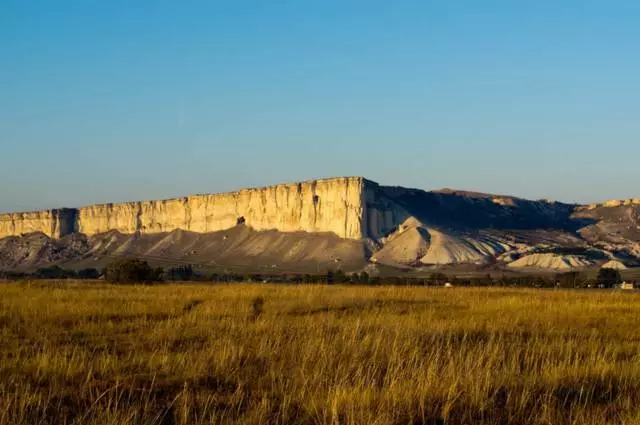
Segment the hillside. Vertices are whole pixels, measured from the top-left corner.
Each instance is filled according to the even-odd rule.
[[[640,202],[622,201],[586,206],[448,189],[434,191],[384,186],[360,177],[341,177],[272,186],[222,194],[196,195],[170,200],[133,202],[0,215],[0,269],[25,270],[55,264],[67,267],[101,267],[117,256],[137,256],[162,264],[194,263],[201,266],[286,271],[323,271],[330,267],[357,270],[375,264],[409,269],[448,264],[494,265],[511,269],[557,269],[595,267],[613,259],[626,267],[635,265],[640,255]]]

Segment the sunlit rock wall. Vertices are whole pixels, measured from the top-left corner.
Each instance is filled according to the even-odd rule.
[[[0,238],[11,236],[18,236],[29,233],[37,232],[41,232],[52,238],[58,238],[74,231],[77,213],[76,209],[57,209],[42,211],[4,214],[0,214]]]
[[[360,177],[342,177],[279,185],[228,193],[205,195],[196,195],[178,199],[95,205],[77,209],[52,210],[39,212],[0,215],[0,238],[32,232],[41,232],[56,238],[75,231],[91,236],[111,230],[127,233],[158,233],[181,229],[197,232],[212,232],[230,228],[242,222],[256,230],[274,229],[284,232],[331,232],[348,239],[359,239],[384,233],[393,221],[384,211],[378,211],[375,196],[377,185]]]

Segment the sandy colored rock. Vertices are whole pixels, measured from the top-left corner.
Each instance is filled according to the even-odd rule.
[[[373,199],[376,185],[360,177],[345,177],[309,181],[301,183],[279,185],[256,189],[249,189],[228,193],[205,195],[196,195],[177,199],[96,205],[80,208],[0,215],[0,238],[34,232],[41,232],[50,237],[58,238],[74,231],[90,236],[113,230],[126,234],[138,233],[145,234],[168,232],[179,229],[202,233],[218,231],[228,229],[242,221],[255,230],[278,230],[284,232],[330,232],[347,239],[361,239],[369,233],[377,234],[394,225],[392,215],[389,211],[365,210],[366,199]]]
[[[619,270],[623,270],[628,268],[621,262],[616,260],[611,260],[601,265],[601,268],[605,268]]]
[[[503,253],[509,250],[510,246],[493,238],[486,236],[478,235],[474,237],[462,235],[447,234],[434,229],[430,228],[428,229],[431,239],[431,243],[427,253],[420,261],[424,264],[445,264],[468,263],[484,263],[490,258]]]
[[[97,258],[130,251],[146,255],[150,252],[163,258],[181,258],[192,250],[189,240],[208,241],[207,235],[243,228],[255,232],[248,244],[243,232],[224,234],[229,240],[217,248],[235,250],[234,261],[270,259],[277,263],[285,263],[294,258],[310,262],[314,259],[339,264],[346,257],[353,264],[365,258],[381,265],[416,266],[439,264],[504,264],[513,260],[511,267],[531,267],[554,268],[578,267],[589,260],[586,256],[542,257],[528,255],[560,248],[591,247],[608,255],[595,258],[598,263],[618,252],[640,257],[640,200],[624,200],[593,207],[546,201],[533,201],[515,197],[456,190],[427,191],[395,186],[382,186],[361,177],[337,177],[215,194],[204,194],[166,200],[133,202],[0,215],[0,241],[9,238],[0,248],[0,260],[11,266],[43,264],[79,256],[90,246]],[[85,235],[88,245],[57,243],[66,236]],[[157,238],[158,252],[146,246],[133,249],[134,245]],[[270,255],[281,239],[288,242],[280,245],[277,256]],[[110,244],[119,246],[116,251],[101,248]],[[339,240],[359,243],[342,245]],[[124,238],[115,240],[112,231]],[[207,249],[203,261],[212,255]],[[183,247],[172,253],[171,246]],[[340,245],[354,250],[350,254]]]
[[[519,259],[508,264],[509,267],[514,268],[530,268],[553,269],[569,269],[589,267],[594,263],[590,259],[577,255],[564,255],[549,253],[537,253],[524,256]]]
[[[132,203],[99,205],[79,209],[78,232],[92,236],[113,229],[123,233],[158,233],[181,229],[202,233],[212,232],[229,229],[242,221],[255,230],[278,230],[284,232],[330,232],[347,239],[360,239],[362,235],[363,188],[365,179],[355,178],[338,178],[294,184],[273,186],[259,189],[249,189],[236,192],[210,195],[199,195],[162,201],[148,201]]]
[[[417,263],[427,252],[429,245],[429,235],[426,229],[419,227],[412,227],[403,230],[399,233],[394,235],[384,244],[383,248],[378,251],[372,256],[371,260],[382,264],[393,265],[411,265]]]
[[[11,236],[19,236],[30,233],[39,232],[53,238],[59,238],[67,234],[74,232],[74,226],[77,210],[73,209],[55,209],[43,211],[18,213],[0,214],[0,238]]]

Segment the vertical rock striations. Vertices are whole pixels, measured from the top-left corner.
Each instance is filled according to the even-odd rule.
[[[63,208],[43,211],[3,214],[0,215],[0,238],[11,236],[18,236],[29,233],[37,232],[41,232],[52,238],[59,238],[65,235],[76,231],[77,209]]]
[[[0,238],[34,232],[41,232],[55,239],[75,231],[89,236],[113,230],[126,234],[137,233],[145,234],[167,232],[178,229],[204,233],[228,229],[240,223],[244,223],[256,230],[268,230],[273,229],[284,232],[330,232],[346,239],[361,239],[367,237],[379,237],[403,220],[406,215],[403,211],[385,204],[383,200],[378,199],[378,185],[361,177],[342,177],[287,184],[220,194],[197,195],[176,199],[95,205],[76,209],[65,209],[0,215]]]

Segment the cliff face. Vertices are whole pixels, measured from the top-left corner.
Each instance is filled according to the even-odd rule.
[[[200,195],[168,200],[96,205],[77,209],[68,209],[0,215],[0,238],[34,232],[42,232],[48,236],[58,238],[70,233],[77,232],[90,236],[112,230],[127,234],[136,233],[149,234],[165,232],[180,229],[202,233],[228,229],[242,222],[256,230],[276,230],[284,232],[330,232],[347,239],[360,239],[367,234],[366,204],[367,198],[373,198],[376,185],[360,177],[345,177],[310,181],[293,184],[286,184],[222,194]],[[377,219],[373,219],[373,233],[380,231]]]
[[[556,228],[569,229],[573,225],[568,221],[573,206],[462,192],[426,192],[421,190],[382,186],[361,177],[341,177],[236,191],[228,193],[197,195],[167,200],[95,205],[76,209],[64,209],[0,215],[0,238],[36,232],[41,232],[52,238],[60,238],[72,232],[92,236],[114,230],[124,234],[159,234],[179,229],[200,233],[207,233],[227,230],[242,222],[256,231],[273,230],[283,232],[332,233],[344,239],[359,240],[369,238],[379,241],[411,217],[429,226],[453,228],[486,228],[509,229]]]
[[[14,213],[0,215],[0,238],[11,236],[18,236],[29,233],[37,232],[41,232],[52,238],[58,238],[67,234],[74,232],[77,213],[76,209],[58,209],[34,212]]]
[[[35,267],[55,263],[84,267],[103,266],[115,256],[125,253],[145,258],[187,261],[203,264],[266,265],[315,271],[335,267],[336,262],[355,270],[370,262],[406,267],[427,264],[471,263],[505,264],[523,255],[567,248],[607,250],[611,259],[619,255],[640,262],[640,200],[617,201],[595,206],[581,206],[464,191],[445,190],[430,192],[417,189],[383,186],[360,177],[342,177],[287,184],[220,194],[197,195],[167,200],[95,205],[76,209],[64,209],[0,215],[0,269]]]
[[[362,237],[366,237],[374,239],[379,239],[385,236],[396,228],[407,219],[410,215],[407,210],[391,199],[384,193],[386,189],[371,181],[366,181],[364,189],[362,193],[364,209],[362,216]]]

